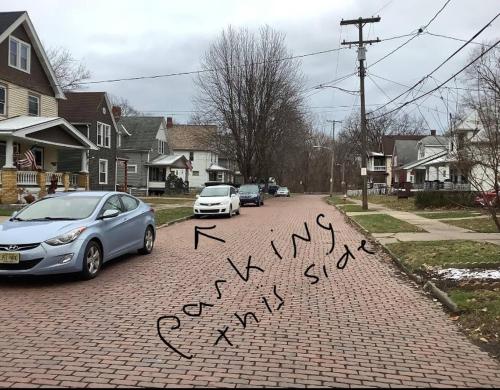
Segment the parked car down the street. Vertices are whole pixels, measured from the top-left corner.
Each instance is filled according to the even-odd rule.
[[[250,204],[254,204],[258,207],[264,204],[264,196],[263,192],[257,184],[245,184],[239,187],[240,204],[243,205]]]
[[[284,196],[286,197],[290,197],[290,193],[287,187],[279,187],[275,194],[276,197]]]
[[[156,233],[153,209],[140,200],[127,194],[115,192],[73,192],[47,196],[29,205],[17,212],[7,221],[0,225],[0,275],[40,275],[78,272],[86,279],[94,278],[102,268],[103,263],[126,253],[138,251],[144,255],[152,252]]]
[[[217,185],[213,186],[205,187],[199,195],[198,195],[193,207],[194,216],[197,218],[203,215],[222,215],[230,217],[234,214],[239,215],[240,213],[240,198],[235,187],[228,185]]]
[[[495,190],[484,193],[484,196],[481,194],[477,196],[476,197],[474,201],[475,205],[484,207],[496,205],[497,199],[497,197],[495,191],[493,191]]]

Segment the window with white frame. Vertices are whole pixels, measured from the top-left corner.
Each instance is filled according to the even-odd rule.
[[[16,38],[10,35],[9,40],[9,66],[13,67],[17,69],[25,72],[30,73],[30,64],[31,46],[27,43]]]
[[[29,93],[31,94],[28,94],[28,115],[33,116],[39,116],[40,114],[40,97],[34,94]]]
[[[97,122],[97,145],[100,146],[107,148],[111,148],[111,126],[100,122]]]
[[[0,84],[0,116],[4,116],[7,115],[7,108],[6,101],[7,93],[7,89],[5,85]]]
[[[127,169],[127,173],[130,174],[136,174],[137,172],[137,165],[135,164],[130,164],[132,165],[128,165]]]
[[[165,154],[165,148],[166,142],[161,140],[158,140],[158,153],[163,154]]]
[[[108,180],[108,160],[104,159],[99,159],[99,184],[107,184]]]

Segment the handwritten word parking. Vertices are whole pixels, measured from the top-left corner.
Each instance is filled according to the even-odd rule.
[[[160,339],[171,350],[183,358],[192,359],[193,355],[183,352],[182,347],[171,344],[169,335],[181,329],[182,321],[181,316],[192,318],[202,317],[206,311],[214,310],[218,300],[222,299],[227,282],[226,278],[218,278],[214,283],[214,300],[194,302],[183,305],[181,310],[183,314],[162,316],[157,319],[157,331]],[[238,266],[235,260],[227,258],[228,269],[235,273],[243,283],[248,283],[256,274],[265,274],[265,269],[249,255],[245,266]],[[258,304],[263,306],[271,316],[285,307],[285,299],[280,295],[277,285],[273,285],[272,292],[268,296],[264,295],[260,297]],[[304,221],[304,231],[291,234],[291,244],[293,248],[293,259],[298,258],[298,247],[300,242],[310,243],[312,239],[308,224]],[[224,239],[204,232],[204,230],[216,230],[216,225],[208,227],[195,226],[194,235],[194,249],[198,250],[201,236],[205,237],[223,244],[227,243]],[[245,329],[251,324],[258,324],[262,319],[257,316],[256,312],[249,311],[245,313],[234,312],[232,317],[236,318],[238,325]],[[335,232],[331,223],[326,224],[321,221],[325,218],[325,214],[319,214],[316,218],[316,225],[330,233],[331,241],[325,256],[330,256],[336,247]],[[232,347],[231,332],[232,328],[227,324],[218,329],[214,337],[214,346],[224,343]],[[348,264],[349,260],[356,260],[355,256],[348,245],[343,244],[343,253],[334,263],[337,270],[343,270]],[[320,282],[321,271],[316,270],[316,264],[312,263],[304,271],[305,278],[313,285]],[[272,239],[270,243],[274,253],[280,261],[286,261],[275,243]],[[374,253],[366,248],[367,240],[362,240],[356,252],[362,251],[370,255]],[[324,276],[329,279],[329,274],[325,263],[321,269]]]

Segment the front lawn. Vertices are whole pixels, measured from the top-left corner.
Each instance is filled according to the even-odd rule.
[[[480,216],[481,214],[480,212],[468,210],[453,210],[449,211],[429,212],[417,212],[416,214],[423,217],[431,219],[445,219],[460,218]]]
[[[454,288],[447,291],[448,295],[457,305],[462,312],[458,320],[462,328],[471,338],[485,347],[498,358],[500,355],[500,289],[491,289],[493,290],[479,289],[470,290],[468,289]]]
[[[494,244],[463,240],[456,240],[454,241],[427,241],[394,243],[385,245],[413,272],[425,270],[424,264],[430,266],[436,266],[442,268],[494,268],[500,266],[500,246]]]
[[[172,221],[185,217],[193,215],[193,207],[179,207],[177,208],[164,209],[156,211],[155,212],[156,227]]]
[[[1,209],[0,207],[0,216],[11,216],[15,210],[9,209],[11,210],[7,209]]]
[[[410,232],[425,232],[425,230],[401,220],[385,214],[377,214],[373,215],[355,215],[349,216],[361,225],[367,230],[371,233],[387,233]]]
[[[394,195],[368,195],[368,202],[371,203],[381,205],[394,210],[403,211],[412,211],[416,210],[413,197],[407,198],[399,198]],[[355,199],[361,200],[361,197],[355,197]]]
[[[353,201],[348,199],[349,198],[344,199],[343,196],[337,195],[333,195],[335,196],[325,198],[327,202],[328,203],[332,205],[352,204],[354,204],[354,202]]]
[[[488,218],[473,218],[475,219],[455,220],[451,220],[441,221],[458,227],[472,230],[476,232],[485,233],[499,233],[498,229],[492,219]]]
[[[184,196],[180,197],[174,196],[176,197],[149,197],[145,198],[145,197],[141,198],[144,202],[152,205],[173,204],[180,204],[185,203],[192,202],[196,199],[194,197],[190,197]]]
[[[337,205],[337,207],[345,212],[360,212],[375,211],[373,210],[363,210],[361,205],[351,204],[346,204],[344,205],[341,204]]]

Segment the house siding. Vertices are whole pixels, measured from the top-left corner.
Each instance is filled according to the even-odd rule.
[[[63,101],[59,110],[61,115],[71,123],[88,123],[88,125],[76,125],[77,129],[87,138],[87,127],[88,129],[88,139],[97,145],[97,124],[98,122],[111,126],[111,136],[109,148],[98,146],[99,150],[95,151],[93,150],[89,151],[89,162],[88,166],[89,174],[89,186],[91,190],[97,190],[112,191],[116,190],[116,163],[117,151],[116,147],[117,135],[113,122],[111,110],[107,106],[106,100],[103,93],[102,98],[98,100],[97,106],[89,103],[82,105],[81,110],[77,110],[69,109]],[[80,170],[81,155],[75,156],[74,151],[68,151],[62,150],[60,154],[60,164],[65,171],[69,171]],[[108,161],[108,167],[107,184],[99,184],[99,160],[104,159]],[[80,95],[76,93],[74,94],[68,94],[68,99],[72,99],[72,95]],[[82,96],[86,93],[82,91]],[[78,100],[78,96],[73,98]],[[105,108],[105,113],[102,109]]]
[[[28,89],[28,88],[40,94],[54,97],[55,95],[54,91],[38,57],[33,47],[33,44],[29,38],[24,27],[21,24],[11,35],[31,45],[30,64],[30,74],[9,66],[9,38],[6,38],[0,45],[0,73],[3,79],[17,85]]]
[[[7,118],[22,115],[28,115],[28,96],[31,91],[40,96],[40,115],[47,117],[58,117],[58,109],[57,100],[55,97],[41,94],[36,91],[13,84],[4,79],[0,79],[0,83],[7,86],[7,102],[6,113]],[[3,73],[1,77],[4,77]]]
[[[193,160],[192,162],[193,170],[189,172],[188,179],[190,188],[196,188],[203,187],[206,182],[209,181],[209,174],[207,170],[210,166],[213,163],[217,164],[218,160],[217,154],[209,151],[200,151],[178,150],[174,150],[173,153],[175,155],[183,155],[188,161],[190,156],[190,152],[193,152]],[[179,174],[178,176],[184,179],[185,175],[185,170],[178,170]],[[199,176],[193,176],[194,171],[199,171]]]
[[[148,162],[148,152],[138,151],[130,151],[128,150],[124,152],[128,157],[128,165],[137,165],[137,173],[128,173],[127,182],[128,186],[136,189],[143,188],[145,189],[147,186],[147,182],[148,166],[146,165]],[[124,183],[124,167],[119,165],[117,169],[117,181],[120,183]]]

